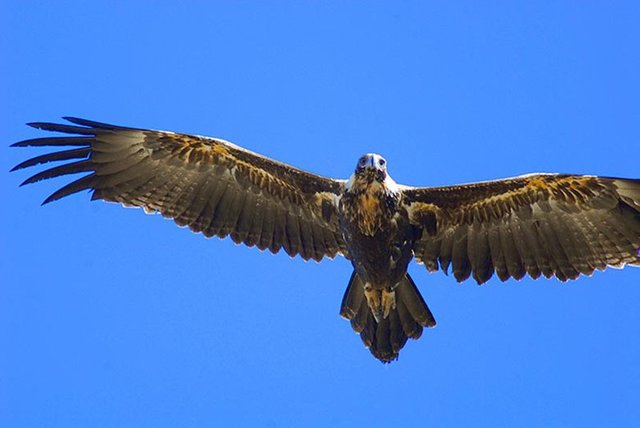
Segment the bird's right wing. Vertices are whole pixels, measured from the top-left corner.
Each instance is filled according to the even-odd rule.
[[[336,203],[345,182],[316,175],[254,153],[219,139],[160,131],[122,127],[75,118],[66,118],[75,125],[47,123],[34,123],[29,125],[39,129],[77,135],[26,140],[12,145],[20,147],[31,146],[75,147],[32,158],[16,166],[14,170],[54,161],[80,160],[65,163],[32,176],[23,185],[54,177],[84,172],[88,174],[66,185],[46,199],[46,203],[86,189],[93,191],[92,199],[101,199],[144,208],[147,212],[159,212],[177,223],[208,236],[230,237],[236,242],[276,252],[283,248],[289,255],[318,260],[347,252],[338,225]]]

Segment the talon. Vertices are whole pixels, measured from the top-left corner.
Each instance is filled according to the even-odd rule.
[[[392,309],[396,309],[395,290],[382,290],[382,306],[384,310],[384,318],[386,319],[389,315]]]
[[[377,322],[387,318],[392,310],[396,309],[395,291],[390,289],[382,290],[365,287],[365,294],[369,308]]]
[[[365,287],[365,296],[367,300],[368,305],[373,315],[378,323],[382,319],[383,313],[381,290],[377,290],[370,287],[369,288]]]

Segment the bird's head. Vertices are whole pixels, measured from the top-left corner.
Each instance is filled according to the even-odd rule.
[[[384,182],[387,176],[387,168],[386,161],[380,154],[369,153],[360,157],[356,166],[355,173],[356,178],[370,182],[377,181],[381,183]]]

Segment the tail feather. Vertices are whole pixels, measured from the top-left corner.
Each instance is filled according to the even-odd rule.
[[[388,316],[377,321],[369,307],[364,291],[364,283],[354,270],[350,280],[341,305],[341,315],[351,321],[352,328],[360,335],[363,342],[375,357],[385,363],[391,362],[396,359],[409,338],[418,339],[421,335],[424,327],[433,327],[436,323],[434,317],[417,289],[415,284],[407,273],[403,279],[395,288],[396,306],[390,312]]]
[[[390,333],[390,340],[392,349],[396,355],[397,355],[404,346],[408,340],[408,336],[404,330],[399,315],[398,311],[391,311],[389,315]]]
[[[404,302],[409,312],[413,318],[419,325],[424,326],[431,327],[435,326],[435,320],[426,303],[419,292],[415,283],[407,273],[395,290],[396,292],[396,299]]]
[[[354,270],[350,278],[348,286],[341,305],[341,315],[346,318],[352,320],[358,313],[360,307],[364,300],[364,285],[358,276],[355,270]]]
[[[362,332],[369,322],[369,316],[373,316],[366,302],[366,298],[363,298],[361,302],[362,304],[357,307],[359,307],[358,311],[351,320],[351,325],[354,331],[358,333]],[[343,317],[348,318],[343,313]]]
[[[397,299],[396,303],[397,307],[397,313],[401,323],[401,326],[403,330],[405,335],[414,339],[418,339],[421,335],[423,330],[422,325],[417,322],[408,310],[404,301],[404,300]]]

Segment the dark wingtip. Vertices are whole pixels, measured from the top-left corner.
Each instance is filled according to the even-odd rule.
[[[111,129],[115,128],[115,126],[103,123],[97,122],[92,121],[71,116],[63,116],[62,119],[77,125],[90,128],[94,127]],[[58,130],[55,128],[59,128],[63,129],[67,128],[78,129],[84,129],[68,125],[50,122],[29,122],[25,125],[38,129],[47,130]]]
[[[35,178],[37,175],[37,174],[35,175],[30,177],[23,181],[19,186],[20,187],[22,187],[26,185],[36,183],[34,182],[40,181],[39,179],[35,179]]]
[[[45,199],[41,204],[41,206],[43,206],[60,199],[66,195],[60,193],[60,191],[56,191]]]
[[[26,125],[41,130],[73,134],[90,135],[95,135],[96,131],[94,128],[82,126],[70,125],[57,123],[47,122],[30,122]]]
[[[47,126],[52,124],[45,122],[29,122],[25,124],[27,125],[27,126],[38,129],[45,129]]]
[[[63,119],[74,124],[84,126],[89,128],[110,130],[123,129],[131,129],[124,127],[110,124],[102,122],[94,121],[71,116],[64,116]]]
[[[65,175],[78,173],[92,170],[92,166],[90,160],[83,160],[76,162],[63,164],[40,172],[30,177],[20,184],[21,186],[52,178],[59,177]]]
[[[29,159],[13,167],[10,171],[11,172],[12,172],[29,167],[34,165],[37,163],[34,163],[33,159]]]
[[[27,160],[11,168],[9,172],[12,172],[26,168],[30,166],[31,166],[30,163],[31,160]]]
[[[41,206],[43,206],[55,201],[61,198],[63,196],[58,196],[58,192],[55,192],[46,198],[41,204]]]
[[[49,153],[29,159],[15,166],[11,170],[11,172],[18,170],[45,163],[75,159],[88,158],[90,155],[90,149],[85,147],[80,147],[82,148]]]
[[[85,126],[93,126],[93,124],[97,124],[99,122],[94,122],[84,119],[72,116],[63,116],[62,119],[75,124]]]

